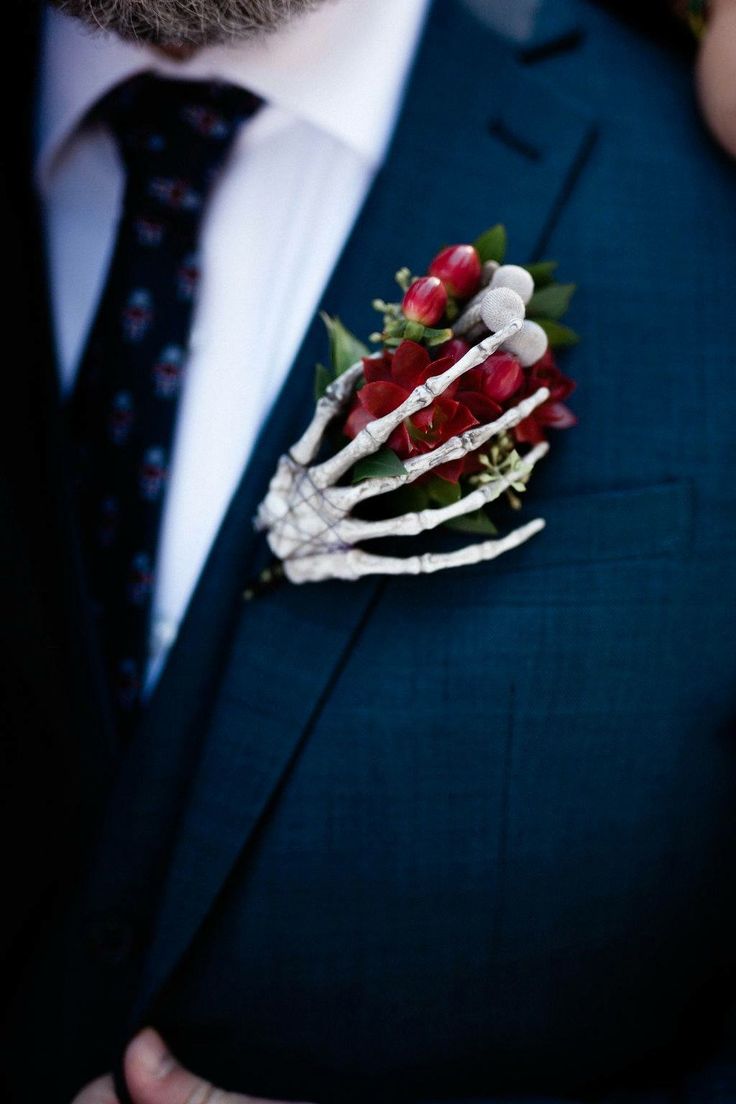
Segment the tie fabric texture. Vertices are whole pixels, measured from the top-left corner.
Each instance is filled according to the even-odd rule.
[[[249,92],[220,82],[178,81],[143,73],[112,90],[95,109],[94,118],[108,125],[116,141],[127,177],[113,257],[68,406],[68,413],[82,548],[104,662],[108,673],[113,711],[122,733],[129,730],[139,712],[147,656],[158,547],[179,402],[184,381],[192,313],[199,278],[198,241],[207,197],[240,125],[257,110],[261,101]]]

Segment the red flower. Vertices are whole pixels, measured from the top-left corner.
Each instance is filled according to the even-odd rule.
[[[370,421],[394,410],[410,395],[414,388],[432,376],[440,374],[452,365],[452,360],[448,357],[432,361],[425,347],[411,341],[405,341],[393,352],[385,350],[379,358],[363,358],[365,385],[358,391],[344,428],[345,434],[353,439]],[[428,407],[407,419],[393,432],[386,444],[402,459],[430,451],[453,436],[476,424],[477,420],[467,408],[451,398],[451,388]],[[462,464],[455,475],[455,464],[442,465],[436,473],[453,481],[458,480]]]
[[[523,370],[515,357],[507,353],[497,353],[456,381],[428,407],[409,418],[391,435],[387,444],[402,459],[428,452],[474,425],[492,420],[502,412],[502,404],[523,385]],[[406,399],[415,387],[450,367],[456,358],[446,356],[434,361],[424,347],[412,341],[403,341],[394,353],[386,350],[379,357],[363,359],[366,384],[358,391],[344,428],[345,435],[352,438],[372,420],[390,412]],[[475,461],[470,457],[440,465],[433,473],[451,482],[457,482],[465,470],[475,470]]]
[[[496,351],[481,364],[465,373],[428,407],[407,419],[392,434],[386,444],[402,459],[429,452],[472,426],[492,422],[505,410],[545,386],[550,389],[550,398],[512,431],[517,442],[535,444],[545,439],[547,428],[563,429],[576,424],[577,418],[562,401],[574,390],[575,384],[557,368],[552,353],[548,350],[536,364],[525,370],[514,355],[505,351]],[[433,361],[424,346],[408,340],[401,343],[395,351],[384,350],[380,356],[363,358],[365,385],[357,392],[343,430],[352,439],[371,421],[396,409],[418,385],[456,363],[467,350],[462,341],[450,341],[441,347],[442,357]],[[432,474],[456,483],[461,476],[480,470],[477,453],[439,466]]]
[[[543,385],[550,390],[550,399],[535,410],[532,415],[520,423],[513,431],[515,439],[521,443],[536,444],[546,439],[545,428],[564,429],[577,424],[577,418],[562,400],[566,399],[575,389],[575,382],[560,371],[555,362],[552,352],[549,348],[542,357],[527,371],[522,395],[517,396],[517,400],[530,396]]]

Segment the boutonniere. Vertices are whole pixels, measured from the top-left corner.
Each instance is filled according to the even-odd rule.
[[[518,511],[535,466],[548,452],[547,430],[568,428],[577,420],[564,402],[576,385],[557,366],[554,349],[575,343],[578,337],[561,322],[575,286],[557,282],[551,260],[525,266],[504,263],[506,233],[496,225],[471,244],[447,246],[433,258],[426,275],[414,276],[405,268],[395,275],[402,294],[399,302],[373,302],[383,317],[382,329],[371,336],[373,352],[335,319],[325,317],[330,341],[330,364],[317,366],[315,412],[303,435],[280,460],[255,520],[279,563],[263,575],[266,583],[282,575],[295,584],[330,579],[355,580],[367,575],[421,574],[491,560],[528,540],[543,528],[544,520],[537,517],[502,535],[498,533],[500,500]],[[455,550],[424,551],[404,556],[376,554],[369,543],[379,538],[416,537],[441,526],[482,537]]]

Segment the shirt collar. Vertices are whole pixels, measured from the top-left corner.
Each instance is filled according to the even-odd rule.
[[[393,125],[403,88],[430,0],[337,0],[332,0],[272,36],[250,42],[207,48],[185,62],[172,61],[145,44],[124,41],[113,34],[91,31],[78,21],[52,8],[45,9],[41,74],[37,108],[36,177],[42,183],[53,169],[54,159],[91,107],[114,85],[145,70],[183,79],[222,79],[246,87],[280,109],[333,135],[373,166],[381,162]]]

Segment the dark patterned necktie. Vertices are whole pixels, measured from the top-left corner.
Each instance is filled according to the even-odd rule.
[[[114,89],[100,104],[94,116],[108,125],[116,139],[126,172],[126,184],[113,257],[68,410],[75,465],[82,545],[115,714],[123,731],[137,714],[146,663],[159,539],[178,405],[184,377],[192,312],[199,272],[197,253],[200,226],[207,196],[239,125],[258,108],[260,101],[246,91],[224,84],[167,80],[145,73]]]

